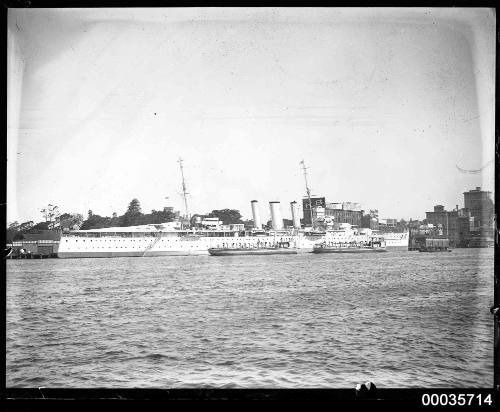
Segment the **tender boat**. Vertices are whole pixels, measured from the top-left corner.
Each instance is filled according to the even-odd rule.
[[[259,247],[237,248],[226,247],[220,248],[209,248],[208,251],[210,255],[215,256],[225,256],[248,255],[266,255],[289,254],[297,254],[297,249],[294,247],[290,247],[290,242],[279,242],[276,246],[270,247]]]
[[[345,243],[327,242],[323,242],[316,244],[313,248],[312,253],[359,253],[382,252],[387,252],[385,241],[383,238],[372,237],[368,242],[355,242]]]

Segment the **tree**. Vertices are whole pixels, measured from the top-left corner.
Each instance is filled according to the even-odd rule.
[[[33,221],[27,221],[29,222],[25,222],[19,225],[18,230],[22,232],[26,232],[32,229],[35,225]]]
[[[92,214],[88,219],[83,222],[81,226],[81,230],[97,229],[101,228],[110,227],[111,225],[111,218],[107,217],[103,217],[99,215],[95,214]]]
[[[223,209],[221,210],[214,210],[207,216],[210,217],[216,217],[220,219],[222,221],[224,225],[233,224],[243,223],[241,219],[242,217],[239,211],[238,210],[230,209]]]
[[[50,223],[48,222],[40,222],[36,224],[35,224],[30,231],[30,232],[34,232],[44,230],[49,230],[50,228]]]
[[[7,229],[6,232],[6,243],[12,243],[18,232],[19,223],[16,221],[14,222],[9,224]]]
[[[134,198],[129,204],[126,212],[123,216],[122,223],[123,226],[128,226],[139,225],[143,223],[143,215],[141,211],[140,203],[138,199]]]
[[[141,213],[141,208],[140,203],[138,199],[134,198],[129,204],[126,214],[132,215]]]
[[[58,206],[57,206],[50,204],[45,208],[41,209],[42,214],[44,217],[49,229],[53,229],[54,228],[58,225],[59,221],[59,215],[60,215]]]
[[[60,219],[60,227],[64,229],[65,228],[73,229],[75,226],[79,228],[81,227],[84,221],[83,215],[76,213],[71,214],[67,213],[65,213],[60,216],[59,221]]]
[[[19,225],[20,224],[16,221],[13,222],[8,225],[9,230],[10,229],[17,229],[17,228]]]
[[[28,221],[20,224],[16,222],[10,224],[7,230],[7,243],[12,243],[12,241],[21,240],[24,238],[24,233],[29,233],[34,231],[36,226],[35,226],[33,221]],[[45,229],[49,225],[45,222],[41,222],[41,226]]]
[[[123,226],[122,224],[123,216],[118,216],[116,212],[113,212],[110,222],[111,227],[116,227]]]
[[[169,222],[173,221],[175,219],[175,215],[172,211],[166,210],[161,211],[153,210],[152,209],[151,214],[143,215],[142,216],[142,224],[157,224]]]

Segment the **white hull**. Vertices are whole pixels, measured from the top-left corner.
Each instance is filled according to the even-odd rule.
[[[115,233],[111,236],[102,231],[75,232],[69,235],[63,235],[59,244],[58,257],[63,258],[106,257],[137,257],[209,255],[208,248],[271,247],[280,242],[289,242],[299,253],[312,251],[314,244],[326,241],[337,243],[363,242],[368,240],[368,236],[351,230],[345,230],[331,231],[321,236],[289,233],[263,236],[238,236],[234,234],[209,232],[205,236],[185,235],[174,232],[145,232]],[[386,246],[388,250],[408,250],[408,233],[386,238]]]

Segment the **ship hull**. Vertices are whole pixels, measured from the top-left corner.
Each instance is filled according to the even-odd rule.
[[[386,250],[389,251],[408,251],[409,249],[408,245],[402,246],[392,246],[386,245]]]
[[[420,252],[434,253],[447,252],[452,252],[452,250],[448,248],[421,248],[417,250]]]
[[[126,257],[148,257],[171,256],[209,256],[208,250],[187,250],[163,251],[159,250],[157,251],[135,251],[119,252],[115,251],[99,252],[92,252],[88,251],[84,252],[58,252],[57,257],[62,259],[69,258],[103,258]]]
[[[314,248],[312,252],[317,254],[324,253],[376,253],[384,252],[388,251],[384,248]]]
[[[85,252],[75,251],[77,252],[58,252],[57,257],[62,259],[73,258],[101,258],[124,257],[139,257],[143,256],[143,252],[137,251],[129,251],[123,252],[113,251],[93,252],[89,251]]]
[[[208,251],[210,255],[215,256],[230,256],[253,255],[274,255],[297,254],[297,250],[293,249],[209,249]]]

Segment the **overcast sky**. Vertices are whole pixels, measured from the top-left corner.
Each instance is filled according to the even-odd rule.
[[[306,190],[299,162],[305,159],[311,191],[333,202],[360,202],[366,210],[378,207],[381,217],[421,218],[436,204],[463,207],[463,192],[478,186],[493,191],[494,126],[495,12],[487,9],[279,9],[198,9],[180,9],[9,9],[8,49],[8,221],[42,220],[40,209],[50,203],[59,206],[61,212],[94,213],[109,217],[114,211],[121,215],[132,198],[139,198],[144,213],[170,205],[182,211],[181,180],[178,158],[183,157],[190,213],[204,213],[219,208],[238,208],[245,218],[251,218],[250,200],[259,199],[263,218],[269,215],[268,201],[281,200],[284,218],[290,217],[289,201],[300,201]],[[486,165],[481,174],[463,173],[457,167],[474,171]]]

